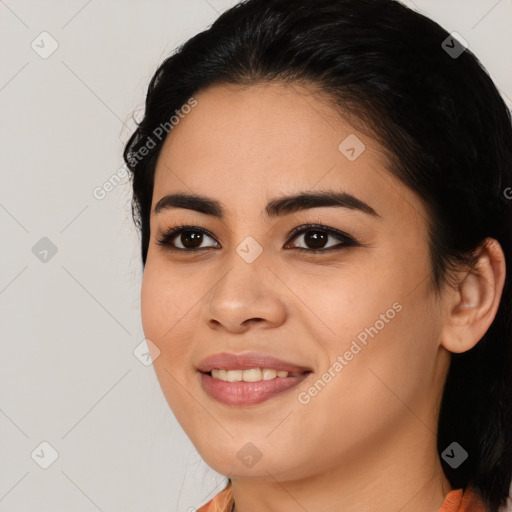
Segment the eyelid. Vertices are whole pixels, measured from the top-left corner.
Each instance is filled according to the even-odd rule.
[[[354,238],[350,235],[342,231],[322,224],[316,223],[305,223],[295,228],[290,232],[289,236],[289,240],[298,237],[296,236],[305,233],[303,232],[319,230],[325,232],[329,234],[335,235],[341,238],[352,239]]]

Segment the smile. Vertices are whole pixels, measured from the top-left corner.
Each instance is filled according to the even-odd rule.
[[[311,369],[305,366],[282,360],[266,353],[252,352],[233,353],[224,352],[210,355],[200,363],[197,368],[200,376],[202,388],[210,397],[219,402],[228,405],[241,406],[254,405],[279,396],[286,391],[298,385],[312,373]]]

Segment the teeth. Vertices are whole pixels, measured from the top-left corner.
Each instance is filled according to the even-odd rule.
[[[262,373],[263,380],[270,380],[276,378],[277,374],[277,371],[274,369],[264,369],[263,368]]]
[[[226,380],[230,382],[235,382],[242,381],[243,379],[243,375],[244,371],[242,370],[230,370],[226,371]]]
[[[248,369],[243,371],[242,374],[242,380],[246,382],[254,382],[262,380],[262,371],[258,368],[254,368],[256,369]],[[228,379],[229,377],[229,373],[231,372],[228,372]]]
[[[295,373],[289,374],[289,372],[279,370],[264,368],[266,369],[254,368],[253,369],[239,370],[228,370],[212,369],[211,373],[212,377],[223,381],[236,382],[242,381],[247,382],[255,382],[263,380],[271,380],[277,377],[284,378],[291,376],[297,376],[301,373]]]

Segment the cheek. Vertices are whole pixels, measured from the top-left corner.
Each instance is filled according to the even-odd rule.
[[[188,297],[185,289],[181,289],[179,280],[171,278],[164,270],[160,271],[156,265],[147,263],[143,277],[141,291],[141,318],[145,336],[158,346],[164,356],[168,356],[171,352],[184,345],[173,343],[173,340],[179,338],[186,323],[187,303],[194,304],[193,297]],[[174,361],[175,358],[168,358]]]
[[[440,326],[438,316],[425,287],[421,265],[391,264],[392,258],[386,264],[365,272],[356,271],[337,282],[332,279],[328,285],[310,290],[307,303],[315,305],[315,311],[322,320],[315,329],[321,342],[321,349],[329,356],[323,359],[320,373],[329,371],[337,376],[326,387],[329,391],[318,393],[323,396],[316,401],[319,407],[329,408],[329,403],[339,403],[338,411],[345,412],[350,408],[355,417],[371,416],[378,411],[389,413],[390,410],[404,408],[394,393],[407,402],[422,393],[421,387],[431,379],[437,352],[437,344]],[[343,367],[332,365],[341,357]]]
[[[162,281],[157,279],[156,275],[151,266],[147,264],[143,276],[141,291],[141,317],[145,336],[155,342],[159,341],[163,336],[167,319],[163,312],[170,307],[169,299],[166,295],[165,286],[162,285]]]
[[[174,331],[173,327],[187,311],[187,304],[191,304],[188,309],[196,302],[190,287],[186,285],[180,271],[171,271],[168,264],[158,255],[152,256],[148,253],[148,258],[143,275],[141,291],[141,313],[144,329],[151,331],[152,335],[158,338],[168,337]]]
[[[399,429],[413,418],[410,409],[420,418],[428,418],[430,386],[424,384],[432,382],[432,372],[435,355],[434,346],[431,342],[434,335],[433,329],[426,329],[418,334],[417,325],[418,304],[404,301],[402,310],[396,313],[384,326],[378,321],[380,313],[386,313],[386,307],[371,310],[372,314],[365,316],[362,324],[353,319],[347,326],[347,335],[328,347],[330,366],[321,369],[318,377],[328,384],[321,382],[304,391],[310,395],[310,401],[300,409],[303,441],[305,447],[325,442],[318,439],[315,432],[322,430],[332,453],[339,457],[352,453],[364,452],[368,442],[378,442]],[[362,332],[367,336],[364,344],[356,336]],[[335,364],[339,355],[344,363]],[[355,336],[348,333],[349,328],[354,332]]]
[[[190,344],[186,342],[190,337],[190,333],[185,332],[188,316],[186,315],[188,302],[194,305],[197,301],[189,290],[187,296],[185,288],[181,289],[179,285],[180,281],[171,276],[161,267],[151,262],[145,268],[142,282],[141,295],[141,317],[145,337],[157,346],[160,352],[153,362],[153,367],[167,402],[182,426],[188,431],[187,420],[196,416],[197,412],[193,407],[194,402],[185,390],[191,387],[189,368],[185,363],[189,361]]]

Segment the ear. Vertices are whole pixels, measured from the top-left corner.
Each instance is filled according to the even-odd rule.
[[[441,345],[449,351],[455,353],[461,353],[469,350],[477,344],[488,330],[494,319],[499,306],[505,281],[506,266],[504,253],[498,241],[487,237],[477,250],[478,260],[475,268],[461,273],[461,280],[459,286],[455,289],[449,286],[444,306],[444,322],[441,334]]]

